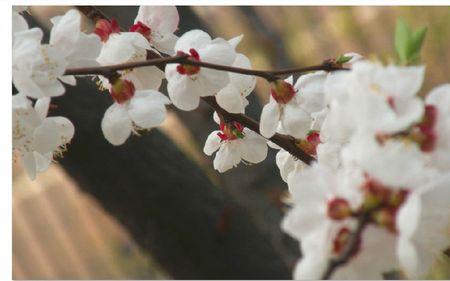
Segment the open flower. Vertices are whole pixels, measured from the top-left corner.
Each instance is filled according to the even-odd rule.
[[[167,64],[165,70],[165,72],[168,83],[167,89],[170,97],[174,105],[180,109],[189,111],[198,107],[200,97],[214,95],[229,83],[229,75],[225,72],[192,65],[180,64]],[[180,37],[176,43],[174,48],[175,52],[187,54],[190,60],[199,61],[223,65],[230,65],[235,61],[236,54],[232,45],[224,39],[220,38],[212,39],[208,34],[200,30],[191,30]]]
[[[122,32],[120,33],[114,33],[110,34],[106,42],[104,42],[101,52],[97,60],[102,65],[109,65],[137,61],[142,61],[146,59],[147,51],[153,49],[147,39],[137,32]],[[137,90],[155,89],[158,90],[164,77],[164,73],[155,66],[148,66],[146,67],[141,67],[130,70],[121,71],[122,78],[132,82]],[[101,80],[105,88],[109,89],[111,86],[106,78],[101,79]]]
[[[51,30],[49,44],[56,46],[64,53],[67,61],[67,67],[89,67],[98,65],[95,59],[99,56],[102,46],[100,38],[95,34],[86,34],[81,31],[81,15],[76,9],[70,9],[65,15],[53,17],[51,20],[53,26]]]
[[[43,45],[40,44],[43,34],[40,29],[35,28],[14,33],[14,42],[12,58],[12,74],[13,82],[17,90],[28,97],[36,98],[61,96],[64,93],[65,89],[60,80],[64,74],[67,63],[64,54],[60,49],[55,46],[45,44]]]
[[[174,54],[174,46],[178,38],[178,37],[173,34],[178,28],[179,18],[178,12],[175,6],[140,6],[137,16],[134,21],[134,25],[129,29],[132,31],[141,33],[150,43],[153,47],[162,52],[170,55]]]
[[[216,96],[216,100],[219,105],[223,108],[229,112],[234,113],[245,113],[245,108],[249,103],[246,97],[252,92],[255,87],[256,83],[256,78],[253,76],[234,73],[229,72],[230,81],[227,86],[219,91]],[[238,53],[233,64],[234,67],[238,67],[242,68],[251,69],[252,68],[250,60],[245,55]],[[240,35],[229,40],[230,43],[235,49],[243,37],[244,36]]]
[[[81,28],[81,14],[76,10],[71,8],[65,15],[53,17],[51,20],[53,26],[51,30],[49,43],[59,49],[64,56],[67,62],[66,67],[84,67],[97,66],[96,58],[99,56],[102,45],[99,37],[95,34],[86,34],[80,30]],[[73,85],[75,85],[76,81],[74,76],[64,76],[59,78],[66,83]]]
[[[203,150],[206,155],[211,155],[218,150],[213,163],[215,169],[222,173],[238,165],[242,160],[250,163],[258,163],[264,160],[267,155],[267,150],[266,140],[254,132],[244,127],[239,122],[233,122],[225,123],[221,120],[220,125],[220,130],[213,131],[208,137]]]
[[[450,246],[450,238],[449,234],[450,224],[450,174],[447,172],[446,174],[436,177],[423,187],[412,192],[408,197],[406,201],[399,211],[397,221],[397,227],[399,235],[399,240],[397,246],[397,252],[402,268],[409,278],[415,279],[426,278],[433,264],[442,252]]]
[[[312,117],[312,113],[322,111],[326,106],[325,102],[323,86],[326,76],[326,72],[321,71],[309,74],[300,77],[294,87],[292,75],[284,81],[280,80],[272,82],[271,96],[268,104],[264,106],[261,114],[260,129],[262,135],[269,138],[275,134],[279,121],[285,131],[290,135],[297,138],[305,138],[310,129],[313,121]]]
[[[159,125],[165,120],[166,114],[166,110],[165,105],[170,104],[169,99],[158,91],[152,90],[135,90],[133,83],[127,80],[119,80],[111,87],[111,95],[115,101],[106,111],[102,120],[101,127],[105,137],[112,145],[120,145],[124,143],[132,133],[143,129],[147,130]]]
[[[41,172],[46,170],[53,159],[53,155],[60,155],[66,145],[72,138],[74,134],[74,126],[67,118],[61,117],[47,117],[48,107],[49,109],[50,98],[45,98],[39,99],[33,108],[30,100],[26,98],[22,93],[13,96],[12,101],[13,110],[12,133],[13,150],[20,155],[26,172],[31,179],[35,179],[37,172]]]
[[[433,89],[426,98],[427,107],[430,107],[436,111],[435,116],[430,118],[436,120],[427,120],[435,123],[421,128],[426,130],[425,136],[429,136],[434,143],[430,150],[430,165],[444,171],[450,170],[450,92],[450,84],[444,84]]]

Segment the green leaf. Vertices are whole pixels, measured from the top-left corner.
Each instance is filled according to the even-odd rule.
[[[420,51],[423,44],[427,29],[426,27],[422,27],[418,29],[413,32],[407,23],[404,20],[400,19],[397,22],[395,37],[395,48],[401,63],[405,65],[410,64],[417,63],[420,58]]]
[[[352,59],[352,56],[349,56],[341,55],[336,59],[336,63],[338,64],[342,64],[346,63]]]
[[[408,63],[409,51],[409,45],[411,34],[411,30],[407,23],[402,19],[398,19],[397,22],[395,34],[395,48],[398,55],[402,64],[406,64]]]
[[[423,26],[425,27],[421,27],[412,33],[411,37],[410,48],[410,62],[412,63],[416,63],[420,58],[420,51],[424,41],[426,35],[427,29],[427,27]]]

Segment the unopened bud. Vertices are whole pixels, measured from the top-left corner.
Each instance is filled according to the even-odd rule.
[[[342,198],[334,198],[334,199],[328,202],[328,208],[327,213],[330,218],[336,220],[341,220],[346,218],[350,216],[352,212],[349,204],[348,201]]]
[[[296,91],[293,86],[289,83],[283,80],[277,80],[272,82],[271,83],[271,94],[274,99],[279,103],[284,104],[288,103],[294,96],[296,93]]]

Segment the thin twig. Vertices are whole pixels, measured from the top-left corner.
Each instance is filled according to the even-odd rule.
[[[186,55],[167,56],[158,54],[152,51],[148,51],[147,60],[138,62],[133,62],[107,66],[71,69],[67,69],[65,75],[102,75],[108,77],[115,75],[117,71],[147,66],[155,66],[161,69],[166,65],[170,63],[186,64],[219,70],[261,77],[270,82],[279,79],[278,75],[301,73],[318,70],[330,71],[337,70],[342,70],[343,68],[327,61],[319,65],[306,67],[285,69],[270,71],[249,69],[215,64],[189,59]],[[258,122],[243,114],[233,114],[220,107],[213,96],[209,96],[200,98],[226,119],[232,121],[236,121],[260,135]],[[295,139],[291,136],[276,133],[269,140],[276,144],[288,152],[296,158],[308,164],[315,160],[312,156],[306,153],[295,144]],[[93,20],[104,19],[108,19],[106,16],[93,6],[82,6],[79,10],[89,18]]]
[[[361,239],[362,234],[365,228],[370,221],[370,214],[366,212],[361,214],[358,218],[356,229],[351,233],[348,241],[344,250],[340,256],[336,258],[329,261],[327,268],[321,279],[324,280],[330,279],[334,272],[341,266],[345,264],[355,255],[358,250]]]
[[[187,55],[175,55],[177,56],[160,57],[148,59],[143,61],[131,62],[106,66],[79,68],[66,69],[65,75],[99,75],[108,76],[113,72],[140,67],[151,66],[156,66],[162,68],[166,65],[175,63],[180,64],[198,66],[217,70],[256,76],[266,79],[270,82],[279,79],[278,75],[282,75],[298,73],[302,73],[319,70],[329,71],[338,70],[342,70],[342,68],[334,65],[326,61],[319,65],[304,67],[293,68],[277,70],[257,70],[216,64],[200,61],[190,59]]]

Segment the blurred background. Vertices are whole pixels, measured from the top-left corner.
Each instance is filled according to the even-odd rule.
[[[202,149],[206,136],[217,127],[212,120],[212,111],[204,105],[194,112],[181,112],[172,108],[163,126],[139,137],[133,136],[124,146],[114,147],[105,141],[100,131],[100,119],[111,102],[105,93],[100,93],[90,79],[79,79],[77,88],[69,87],[65,96],[54,100],[57,106],[51,114],[67,116],[76,126],[76,135],[66,155],[33,182],[29,181],[18,161],[13,165],[13,279],[269,279],[290,279],[292,268],[299,256],[298,244],[280,231],[279,224],[285,210],[286,185],[280,180],[273,150],[262,164],[250,166],[244,164],[221,175],[212,169],[212,157],[204,156]],[[421,58],[427,67],[423,96],[436,84],[449,82],[450,62],[450,7],[268,7],[196,6],[178,8],[181,20],[179,34],[198,27],[226,39],[242,34],[246,35],[237,50],[250,58],[255,69],[267,69],[312,65],[347,52],[356,52],[370,58],[377,58],[387,61],[394,59],[393,40],[396,19],[402,17],[414,27],[427,25],[428,31]],[[30,8],[29,24],[51,28],[49,19],[71,8],[67,6],[37,6]],[[138,7],[102,7],[96,7],[107,16],[116,18],[125,30],[131,25]],[[258,119],[262,105],[268,100],[268,89],[265,81],[259,80],[247,114]],[[431,278],[446,279],[450,277],[450,263],[443,257],[442,264],[435,269]],[[92,22],[86,19],[84,29],[92,30]]]

